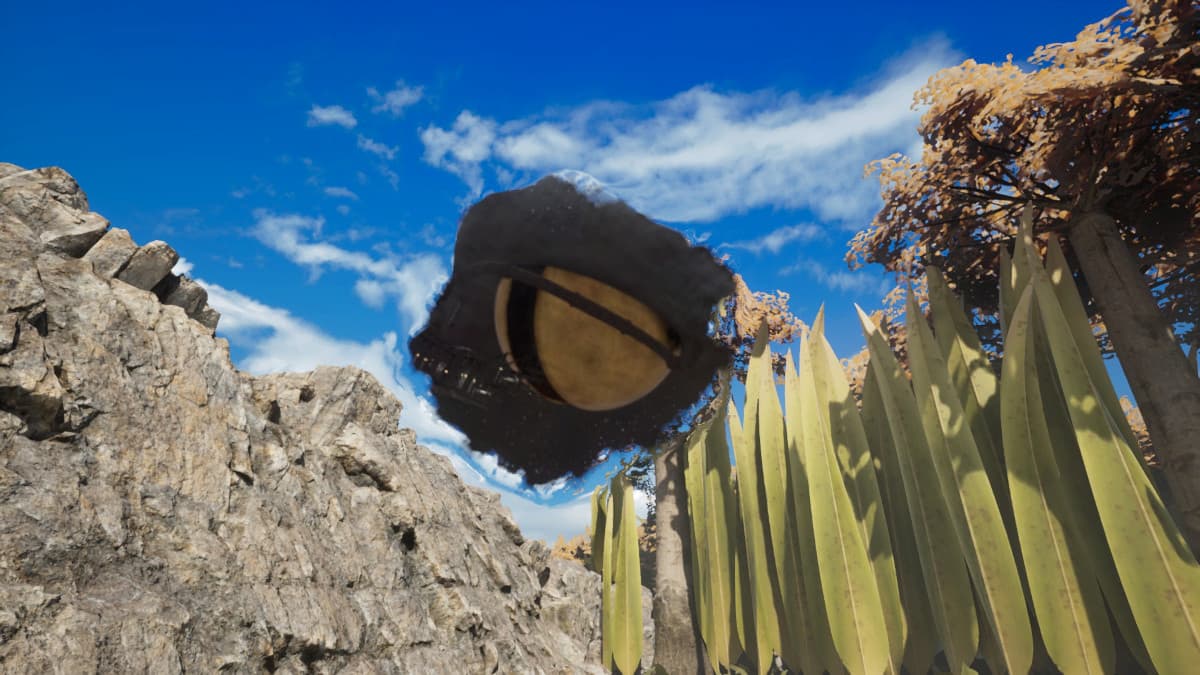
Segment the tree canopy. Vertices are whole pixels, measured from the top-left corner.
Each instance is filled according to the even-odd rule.
[[[878,262],[908,278],[918,277],[926,265],[937,264],[978,313],[986,342],[996,346],[1000,338],[997,320],[999,253],[1015,233],[1018,212],[1028,203],[1035,207],[1038,232],[1065,232],[1074,216],[1098,211],[1113,217],[1180,340],[1194,354],[1200,343],[1197,321],[1200,310],[1200,121],[1200,2],[1132,0],[1126,8],[1082,31],[1073,41],[1039,47],[1026,67],[1009,60],[1000,64],[983,64],[970,60],[937,73],[916,96],[916,105],[927,107],[919,126],[925,148],[919,160],[895,154],[868,167],[879,175],[884,205],[868,229],[856,236],[847,257],[852,266]],[[1085,297],[1091,297],[1087,281],[1075,274]]]

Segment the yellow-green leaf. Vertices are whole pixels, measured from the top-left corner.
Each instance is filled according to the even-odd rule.
[[[747,576],[749,584],[748,594],[754,629],[754,661],[762,675],[768,671],[775,655],[780,650],[780,638],[778,614],[771,570],[772,565],[767,548],[767,528],[760,504],[763,498],[753,439],[742,427],[734,405],[728,408],[728,417],[736,462],[739,504],[746,551]],[[747,409],[747,417],[752,413]]]
[[[910,516],[924,582],[935,622],[952,672],[962,673],[973,660],[979,641],[979,629],[969,577],[964,559],[953,533],[955,527],[921,423],[921,417],[911,388],[895,357],[879,330],[860,307],[858,311],[870,354],[869,367],[876,377],[872,381],[878,388],[896,452],[896,459]]]
[[[910,290],[907,303],[909,362],[925,435],[935,460],[935,466],[962,551],[1006,663],[996,665],[1014,673],[1026,673],[1032,664],[1033,638],[1021,580],[996,498],[948,371],[930,330]]]
[[[1063,477],[1058,466],[1046,418],[1038,375],[1031,319],[1034,305],[1033,288],[1027,286],[1015,310],[1006,338],[1001,387],[1003,436],[1015,521],[1038,625],[1047,650],[1055,665],[1065,673],[1112,673],[1116,654],[1102,595],[1081,541],[1075,534],[1068,493],[1062,489]],[[1058,396],[1057,389],[1048,394]]]
[[[1149,655],[1157,669],[1162,673],[1190,672],[1200,660],[1200,569],[1121,430],[1120,425],[1103,402],[1102,385],[1095,381],[1080,346],[1076,341],[1045,270],[1036,269],[1033,280],[1039,315],[1044,323],[1055,366],[1095,502],[1125,594]]]
[[[890,536],[875,472],[873,459],[856,403],[837,356],[823,334],[823,307],[813,325],[810,348],[817,350],[813,358],[816,379],[826,385],[819,395],[820,408],[828,411],[831,436],[839,463],[873,570],[886,623],[893,670],[897,672],[903,653],[907,630],[901,603]]]
[[[613,662],[624,675],[633,675],[641,659],[643,630],[639,554],[637,535],[637,519],[634,507],[633,490],[624,476],[618,476],[613,483],[613,498],[616,514],[614,547],[616,555],[614,576],[613,647]]]
[[[820,405],[829,386],[813,365],[822,355],[815,353],[811,340],[802,355],[801,387],[808,389],[802,414],[806,465],[810,475],[810,497],[819,571],[824,602],[834,643],[845,666],[853,674],[880,673],[889,668],[891,661],[886,623],[873,569],[852,503],[843,481],[832,436],[830,411]]]

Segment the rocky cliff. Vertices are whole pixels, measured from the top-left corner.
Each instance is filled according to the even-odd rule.
[[[410,431],[397,428],[400,403],[370,375],[354,368],[322,368],[309,373],[252,377],[235,369],[201,287],[170,272],[178,256],[162,241],[138,247],[127,233],[88,210],[86,197],[69,175],[57,168],[32,170],[0,163],[0,672],[139,672],[560,673],[599,672],[598,577],[576,563],[553,559],[541,541],[526,541],[495,493],[463,486],[446,459],[420,447]]]

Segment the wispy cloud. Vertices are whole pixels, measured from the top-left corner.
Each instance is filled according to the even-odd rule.
[[[393,159],[398,151],[398,147],[389,146],[383,143],[376,141],[361,134],[357,136],[357,146],[361,149],[389,160]]]
[[[492,157],[494,143],[497,136],[497,125],[495,121],[482,118],[468,111],[463,111],[456,119],[451,129],[446,130],[431,125],[421,130],[420,137],[425,147],[424,158],[426,162],[456,174],[469,186],[472,196],[479,196],[483,190],[482,163]]]
[[[398,190],[400,179],[399,174],[384,164],[380,164],[378,167],[379,173],[386,178],[393,190]]]
[[[832,270],[822,263],[812,259],[804,259],[780,270],[780,275],[805,275],[829,289],[842,292],[857,294],[875,294],[888,292],[892,287],[891,283],[872,270],[851,271],[847,270]]]
[[[318,239],[325,220],[294,214],[277,214],[261,209],[254,212],[256,220],[253,232],[262,243],[279,252],[293,262],[306,267],[316,276],[326,268],[346,269],[358,273],[360,277],[355,289],[361,300],[370,306],[379,307],[389,298],[394,300],[397,308],[410,327],[410,333],[415,333],[423,323],[434,295],[446,281],[448,275],[440,257],[428,254],[414,256],[403,260],[390,256],[376,257],[364,252],[348,250]]]
[[[809,241],[823,237],[825,233],[821,227],[813,224],[798,224],[779,228],[761,237],[751,240],[734,242],[722,245],[723,247],[747,250],[756,254],[760,254],[767,251],[773,254],[778,252],[786,245],[795,241]]]
[[[184,257],[180,257],[170,272],[177,275],[189,275],[195,266]]]
[[[616,193],[652,217],[670,221],[706,221],[760,207],[809,209],[819,220],[859,227],[877,206],[877,186],[862,178],[862,166],[872,159],[911,147],[919,114],[911,109],[912,95],[938,69],[955,61],[944,40],[934,40],[891,64],[872,85],[850,93],[811,100],[793,92],[719,92],[708,86],[695,87],[665,100],[642,105],[597,102],[528,119],[499,121],[464,110],[449,128],[430,126],[421,131],[426,162],[459,175],[475,197],[484,192],[484,166],[532,177],[564,169],[579,169],[595,176]]]
[[[356,201],[359,199],[358,195],[346,187],[336,186],[329,186],[324,188],[324,192],[327,196],[350,199]]]
[[[357,121],[352,113],[340,105],[324,106],[313,105],[308,114],[307,126],[311,127],[331,125],[341,126],[347,129],[352,129],[357,125]]]
[[[397,81],[393,89],[382,94],[374,87],[369,87],[366,93],[377,104],[372,108],[372,112],[379,113],[385,112],[395,117],[401,116],[404,110],[422,99],[423,95],[423,87],[419,86],[408,87],[403,81]]]

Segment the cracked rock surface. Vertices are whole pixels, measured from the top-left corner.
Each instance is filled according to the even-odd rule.
[[[371,376],[355,368],[322,368],[306,373],[252,377],[233,368],[226,340],[212,337],[218,317],[194,281],[169,276],[177,254],[161,241],[137,248],[130,237],[87,209],[86,196],[60,168],[33,170],[0,163],[0,672],[295,673],[600,673],[599,578],[576,563],[553,559],[543,543],[525,539],[495,493],[462,485],[447,459],[420,447],[412,432],[396,426],[401,404]]]

